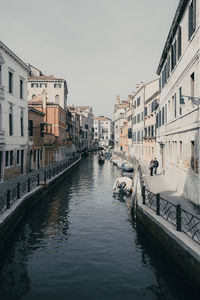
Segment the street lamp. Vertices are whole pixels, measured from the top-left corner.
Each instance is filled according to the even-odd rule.
[[[199,205],[200,203],[200,98],[191,96],[182,95],[181,98],[180,104],[185,104],[184,98],[185,98],[192,101],[197,107],[198,105],[198,111],[197,128],[198,129],[197,136],[198,153],[198,172],[199,188]]]

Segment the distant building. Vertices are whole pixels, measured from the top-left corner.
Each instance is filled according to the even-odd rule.
[[[143,145],[144,151],[143,160],[145,162],[150,163],[150,161],[156,157],[156,111],[159,106],[159,100],[160,94],[159,96],[159,91],[156,91],[150,98],[146,99],[145,98],[144,109],[144,130]]]
[[[94,116],[92,111],[92,107],[88,106],[76,106],[72,105],[67,107],[71,113],[77,113],[80,117],[80,150],[86,149],[90,149],[93,147],[94,141],[94,130],[93,126]]]
[[[99,145],[102,146],[113,146],[114,144],[114,125],[113,121],[109,118],[103,116],[99,116],[94,118],[94,138],[96,143],[97,141]]]
[[[68,91],[67,84],[65,79],[55,77],[52,75],[45,75],[38,69],[30,65],[30,71],[28,79],[28,100],[30,100],[37,96],[42,94],[45,90],[47,94],[47,102],[49,102],[54,103],[59,105],[64,109],[66,109],[67,105],[67,99]]]
[[[26,158],[28,146],[28,115],[27,92],[27,76],[29,71],[29,67],[16,55],[4,44],[0,41],[0,182],[19,175],[25,173],[26,169]]]
[[[114,109],[114,149],[116,152],[120,152],[120,138],[121,130],[125,124],[123,123],[127,121],[126,117],[126,113],[130,106],[130,102],[128,101],[120,101],[119,95],[118,97],[117,95],[116,102]]]
[[[160,77],[160,106],[157,115],[157,155],[160,163],[162,174],[169,178],[174,188],[186,198],[200,205],[200,169],[199,165],[200,155],[200,105],[195,104],[195,97],[200,97],[200,86],[199,82],[200,74],[200,60],[199,56],[200,48],[199,40],[200,32],[200,1],[190,0],[180,0],[164,47],[157,71],[157,73]]]
[[[134,112],[132,118],[133,125],[132,126],[132,138],[133,142],[132,151],[132,155],[136,157],[138,160],[143,161],[146,154],[144,152],[144,145],[143,141],[144,135],[144,116],[145,102],[147,105],[147,102],[158,93],[159,89],[159,80],[157,79],[152,81],[145,84],[142,82],[136,86],[136,91],[133,97],[133,108]],[[149,130],[154,130],[154,132],[150,132],[150,135],[155,133],[155,124],[151,124],[151,126],[154,126]],[[150,150],[150,156],[154,155],[153,154],[151,148]],[[145,140],[145,144],[146,146],[146,142]],[[148,108],[149,110],[149,105]],[[150,110],[151,112],[151,107]]]

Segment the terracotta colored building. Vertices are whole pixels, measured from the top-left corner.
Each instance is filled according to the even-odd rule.
[[[125,154],[127,155],[128,153],[128,126],[126,121],[124,121],[123,126],[122,128],[121,126],[120,133],[120,151],[121,151]]]
[[[55,141],[54,156],[55,161],[60,161],[65,159],[66,157],[66,117],[65,110],[58,104],[50,102],[47,101],[45,93],[41,96],[35,97],[31,100],[29,101],[29,105],[40,111],[45,114],[44,119],[44,130],[47,123],[52,125],[52,129],[51,133],[56,136],[55,137]]]

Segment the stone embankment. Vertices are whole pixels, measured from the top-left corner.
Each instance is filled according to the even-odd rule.
[[[148,169],[145,175],[144,168],[142,173],[139,163],[135,158],[129,158],[129,162],[133,163],[134,170],[133,181],[133,190],[131,202],[127,203],[127,205],[130,209],[132,218],[137,225],[137,228],[143,232],[154,248],[156,248],[163,257],[181,277],[186,284],[192,287],[195,291],[199,292],[200,280],[200,224],[199,209],[186,200],[171,191],[167,191],[167,187],[163,182],[164,179],[160,177],[148,178]],[[127,160],[127,157],[121,154],[115,153],[121,159]]]
[[[137,226],[146,236],[152,244],[152,246],[157,248],[163,257],[182,278],[184,282],[197,291],[199,290],[200,282],[200,220],[189,212],[181,208],[180,204],[176,205],[159,196],[161,194],[155,194],[148,190],[143,186],[143,179],[139,170],[134,177],[134,191],[132,199],[132,214],[136,220]]]
[[[67,161],[63,161],[52,166],[39,171],[33,175],[31,174],[27,174],[27,178],[23,177],[21,182],[19,177],[16,183],[12,181],[12,183],[9,190],[4,191],[0,196],[0,250],[3,249],[7,241],[16,228],[16,227],[20,221],[30,208],[39,201],[43,199],[49,192],[59,181],[63,179],[63,176],[81,160],[81,156],[78,158],[70,159]],[[8,186],[6,182],[6,187]]]

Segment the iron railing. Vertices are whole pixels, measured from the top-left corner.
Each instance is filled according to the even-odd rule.
[[[45,183],[62,172],[64,171],[74,163],[78,161],[80,157],[73,157],[75,158],[70,158],[67,160],[56,163],[53,165],[46,167],[42,169],[38,170],[38,172],[34,174],[27,174],[28,178],[27,177],[22,181],[18,182],[14,187],[1,194],[0,195],[0,215],[12,206],[12,205],[16,200],[21,198],[24,195],[30,192],[35,188],[40,185],[40,182]]]
[[[155,212],[157,216],[160,216],[176,227],[176,230],[184,233],[200,245],[200,218],[199,218],[183,209],[180,204],[176,205],[165,199],[159,196],[161,195],[153,193],[145,187],[141,168],[139,165],[138,171],[140,180],[142,197],[143,201],[142,200],[143,205],[146,205]]]

